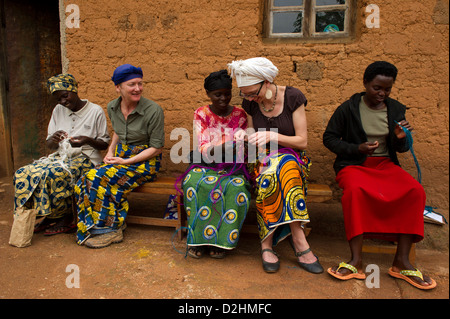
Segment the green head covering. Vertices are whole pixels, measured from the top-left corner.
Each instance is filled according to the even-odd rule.
[[[77,93],[78,91],[78,84],[73,75],[69,74],[60,74],[50,78],[47,82],[47,86],[51,94],[52,94],[56,91],[69,91]]]

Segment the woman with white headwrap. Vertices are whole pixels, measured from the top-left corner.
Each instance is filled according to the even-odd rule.
[[[235,135],[235,139],[247,139],[249,143],[265,148],[266,159],[250,164],[249,170],[255,182],[257,196],[256,200],[258,225],[262,248],[262,262],[265,272],[276,272],[279,268],[279,260],[272,248],[292,233],[291,243],[300,266],[310,272],[315,273],[322,273],[323,269],[317,258],[311,251],[303,230],[303,225],[309,222],[309,218],[306,207],[307,178],[309,173],[310,161],[304,152],[307,145],[307,130],[305,110],[307,101],[301,90],[288,86],[279,86],[275,84],[274,80],[278,73],[278,69],[266,58],[259,57],[245,60],[234,61],[228,65],[231,76],[235,78],[241,95],[244,99],[241,107],[248,113],[249,127],[254,128],[255,133],[248,135],[243,131]],[[278,144],[278,149],[274,151],[267,148],[269,144]]]

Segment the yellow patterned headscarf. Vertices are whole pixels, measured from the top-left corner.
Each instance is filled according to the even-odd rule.
[[[77,93],[78,91],[78,84],[73,75],[67,73],[65,74],[61,74],[51,77],[47,82],[47,86],[51,94],[52,94],[56,91],[69,91]]]

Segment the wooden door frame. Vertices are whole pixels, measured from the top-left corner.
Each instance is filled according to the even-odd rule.
[[[11,130],[7,97],[8,83],[6,64],[5,30],[4,4],[4,0],[0,0],[0,177],[13,175],[14,171],[11,136]]]

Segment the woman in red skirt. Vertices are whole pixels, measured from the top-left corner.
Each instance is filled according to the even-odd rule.
[[[349,262],[342,262],[338,266],[328,269],[329,274],[341,280],[366,278],[362,270],[362,250],[363,238],[379,238],[399,243],[389,275],[403,279],[420,289],[430,289],[436,287],[436,282],[427,276],[423,276],[409,261],[409,254],[412,244],[423,239],[424,235],[423,213],[425,206],[425,193],[422,185],[400,167],[396,152],[408,152],[409,146],[403,128],[413,130],[405,117],[406,107],[389,96],[397,75],[397,68],[388,62],[378,61],[368,66],[364,74],[363,83],[366,91],[354,95],[335,110],[323,136],[324,145],[337,155],[334,166],[339,187],[343,189],[342,204],[346,233],[352,256]]]

